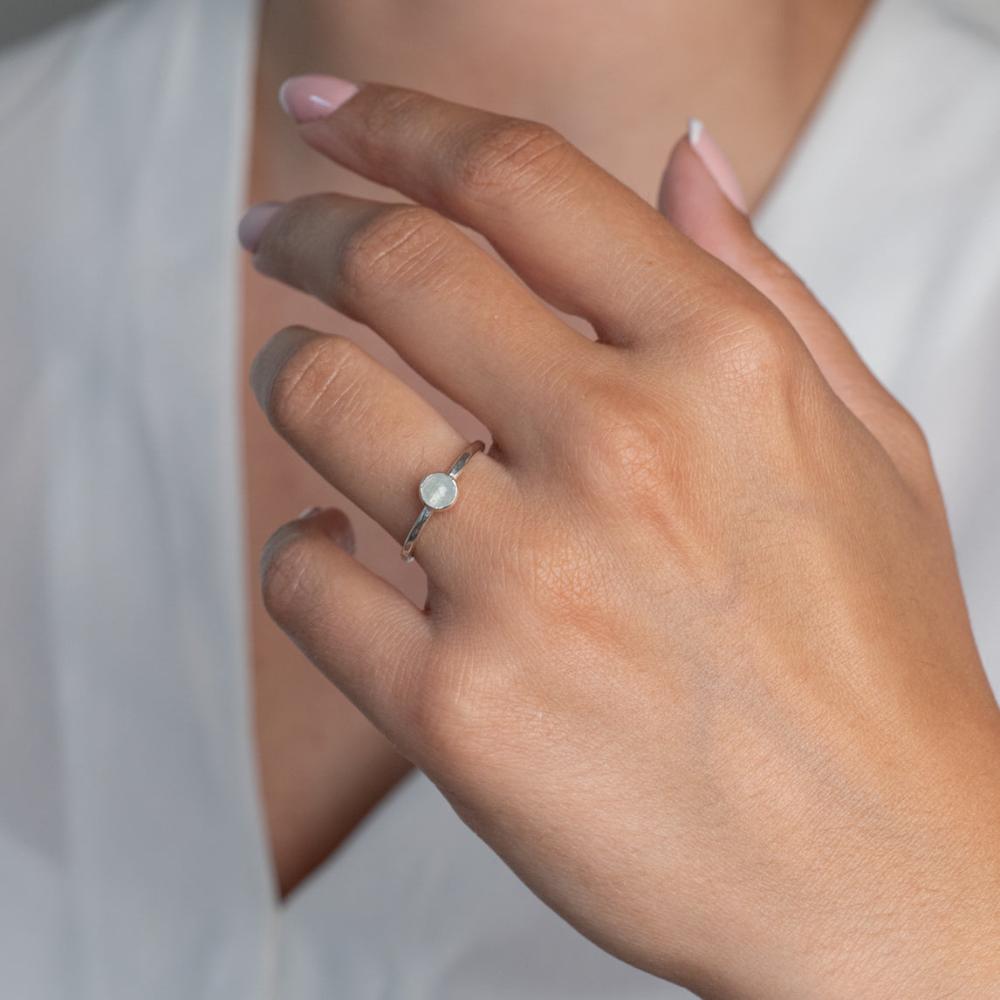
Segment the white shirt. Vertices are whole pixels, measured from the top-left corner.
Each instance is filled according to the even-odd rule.
[[[286,905],[275,900],[255,775],[248,682],[241,483],[238,254],[234,233],[243,197],[257,24],[252,0],[150,0],[98,11],[5,54],[0,61],[0,990],[10,1000],[195,1000],[398,1000],[671,997],[684,992],[628,967],[589,944],[545,908],[458,819],[434,787],[419,774],[406,780]],[[946,496],[977,639],[995,685],[1000,671],[1000,12],[992,0],[876,0],[803,140],[756,220],[761,233],[802,273],[842,323],[875,371],[917,416],[929,437]]]

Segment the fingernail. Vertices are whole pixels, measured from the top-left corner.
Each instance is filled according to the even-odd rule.
[[[322,519],[317,522],[331,540],[339,547],[350,554],[355,554],[355,541],[353,527],[347,515],[338,508],[325,508],[314,506],[308,508],[301,513],[297,520],[310,519],[322,515]]]
[[[290,78],[283,83],[279,91],[279,100],[285,112],[299,124],[319,120],[327,117],[358,92],[358,86],[350,81],[331,76],[315,75],[304,75]]]
[[[689,118],[688,141],[720,189],[737,209],[746,214],[748,209],[745,196],[734,169],[728,158],[705,127],[702,121],[696,118]]]
[[[259,569],[261,577],[265,576],[276,554],[289,542],[301,536],[302,528],[297,523],[306,517],[312,517],[322,513],[328,515],[327,523],[321,525],[330,539],[340,548],[351,555],[355,555],[355,541],[353,528],[347,515],[337,508],[329,508],[311,507],[302,512],[295,520],[286,523],[280,527],[267,539],[260,554]]]
[[[335,543],[346,552],[351,555],[355,554],[356,548],[355,537],[353,527],[346,515],[341,512],[341,526],[335,531],[329,531],[330,536]]]
[[[239,223],[238,232],[239,241],[244,248],[251,253],[255,252],[265,230],[274,216],[282,208],[282,203],[276,202],[263,202],[251,206]]]

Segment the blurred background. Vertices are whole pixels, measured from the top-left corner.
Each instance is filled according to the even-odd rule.
[[[99,0],[3,0],[0,4],[0,48],[37,32],[57,21],[96,4]]]

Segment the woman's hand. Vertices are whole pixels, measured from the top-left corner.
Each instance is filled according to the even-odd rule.
[[[678,144],[664,178],[663,216],[548,129],[394,88],[369,85],[300,129],[305,140],[329,157],[419,203],[387,205],[330,194],[255,213],[244,228],[259,269],[374,327],[415,370],[486,423],[495,443],[462,471],[458,503],[430,519],[414,550],[430,579],[427,608],[418,609],[336,543],[345,526],[336,511],[307,517],[278,530],[262,558],[267,607],[308,654],[441,789],[461,815],[544,900],[595,941],[627,961],[713,997],[1000,996],[1000,721],[969,627],[939,489],[920,429],[863,365],[841,332],[795,277],[757,241],[746,218],[724,197],[688,139]],[[428,403],[346,339],[293,328],[277,335],[254,363],[253,386],[278,431],[330,481],[402,541],[420,509],[415,486],[427,472],[447,469],[466,443]],[[541,300],[592,323],[598,342],[580,336]],[[483,233],[517,275],[475,244],[453,222]]]

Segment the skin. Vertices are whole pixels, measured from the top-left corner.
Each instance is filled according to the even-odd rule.
[[[726,198],[686,138],[673,149],[656,208],[595,164],[551,127],[370,83],[328,118],[299,127],[312,149],[416,203],[389,204],[337,193],[294,199],[275,214],[254,248],[254,267],[376,330],[418,373],[489,426],[494,445],[463,470],[458,504],[430,520],[416,548],[429,589],[422,608],[351,554],[346,517],[334,510],[288,522],[262,553],[262,593],[269,612],[328,678],[447,796],[457,811],[541,898],[591,939],[622,959],[709,997],[985,997],[1000,991],[1000,716],[972,638],[939,487],[920,427],[865,368],[844,334]],[[297,453],[399,541],[414,518],[413,484],[460,452],[464,437],[423,397],[348,338],[292,326],[275,335],[253,363],[252,389],[272,424]],[[509,267],[481,249],[455,222],[483,234]],[[560,314],[585,317],[598,339],[583,338]]]
[[[683,133],[688,115],[701,115],[730,153],[751,206],[755,205],[774,178],[817,101],[865,6],[865,0],[758,0],[752,5],[723,0],[630,0],[627,15],[600,0],[515,0],[501,4],[451,0],[422,0],[416,17],[411,0],[368,0],[363,4],[333,4],[326,0],[265,4],[256,81],[248,199],[284,199],[331,189],[364,197],[384,197],[386,192],[366,178],[316,154],[301,142],[274,95],[289,74],[322,71],[405,84],[481,107],[550,123],[610,172],[654,205],[671,141]],[[249,560],[247,586],[261,784],[279,892],[286,893],[336,849],[375,804],[410,766],[338,690],[322,678],[268,616],[261,599],[255,564]],[[275,525],[313,504],[337,504],[349,513],[362,559],[420,605],[427,587],[419,566],[403,566],[395,543],[368,513],[314,471],[275,436],[248,390],[243,401],[248,552],[258,552]],[[370,329],[292,289],[265,280],[247,264],[244,274],[243,369],[276,329],[298,322],[351,338],[429,399],[465,439],[489,433],[480,420],[425,382]],[[588,334],[586,320],[563,314],[564,323]]]

